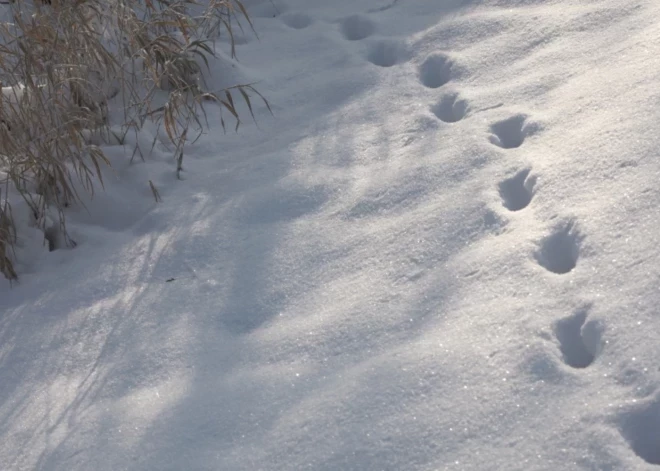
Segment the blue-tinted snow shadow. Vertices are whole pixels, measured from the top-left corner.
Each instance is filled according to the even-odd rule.
[[[324,203],[326,196],[320,188],[290,188],[276,184],[286,173],[286,165],[274,165],[255,186],[262,192],[241,197],[228,191],[209,196],[202,191],[191,194],[181,182],[180,193],[170,191],[170,202],[179,218],[153,212],[142,220],[129,233],[109,236],[103,253],[95,253],[93,248],[81,244],[72,255],[83,258],[86,263],[71,262],[19,283],[3,295],[0,327],[0,434],[9,449],[4,451],[2,468],[59,469],[75,462],[82,469],[99,468],[104,457],[117,466],[115,459],[125,455],[117,441],[117,431],[129,426],[111,405],[145,388],[158,388],[170,374],[184,377],[201,365],[194,352],[199,342],[207,347],[222,338],[222,346],[215,346],[214,374],[230,371],[241,354],[231,349],[233,337],[249,333],[278,312],[277,293],[268,291],[269,263],[278,243],[277,227],[291,222]],[[111,404],[106,413],[99,409],[100,402]],[[221,266],[209,266],[208,259],[219,260]],[[136,421],[136,426],[143,427],[144,421]]]
[[[147,469],[298,469],[308,465],[320,470],[367,469],[386,466],[411,439],[399,433],[388,437],[375,432],[370,439],[366,433],[385,425],[392,431],[390,420],[401,420],[407,431],[418,430],[396,403],[386,401],[386,396],[407,387],[412,402],[420,401],[423,394],[440,395],[455,383],[444,382],[456,372],[450,364],[430,361],[428,367],[438,371],[425,387],[413,381],[415,373],[401,375],[401,363],[393,357],[411,343],[435,330],[440,338],[448,307],[458,295],[455,273],[448,273],[445,267],[457,248],[488,234],[479,226],[483,207],[476,201],[469,213],[475,226],[465,227],[465,211],[443,212],[444,222],[431,215],[424,223],[427,241],[410,240],[412,260],[402,273],[393,273],[389,281],[399,285],[383,303],[383,311],[399,311],[389,326],[372,327],[359,321],[362,313],[358,305],[346,330],[319,332],[325,338],[300,357],[288,356],[286,348],[274,358],[260,362],[253,359],[252,345],[260,346],[260,332],[279,322],[277,315],[297,300],[286,297],[293,291],[294,298],[320,287],[311,275],[302,289],[284,282],[292,278],[305,278],[294,261],[284,271],[271,271],[272,266],[287,266],[286,237],[301,218],[319,216],[319,229],[335,220],[352,228],[363,228],[383,212],[360,213],[360,217],[349,217],[336,205],[340,196],[321,185],[302,189],[301,195],[289,188],[272,191],[256,190],[245,197],[246,204],[232,213],[244,231],[231,235],[234,245],[221,248],[223,237],[218,237],[218,250],[226,250],[228,265],[217,269],[227,272],[227,284],[218,281],[218,308],[209,307],[208,312],[217,311],[217,317],[206,317],[203,329],[208,339],[190,350],[190,362],[196,366],[185,396],[170,410],[157,417],[137,448],[158,451],[138,457],[139,467]],[[336,139],[318,140],[309,157],[321,166],[332,167],[355,164],[360,158],[355,137],[347,133]],[[213,329],[241,338],[232,354],[244,364],[222,374],[213,353]],[[326,285],[341,284],[360,272],[342,273],[339,268],[351,257],[360,257],[360,252],[338,243],[326,268],[335,276],[321,279]],[[380,129],[377,154],[382,162],[394,161],[396,132],[384,121],[373,124]],[[433,184],[419,192],[419,199],[394,201],[385,209],[396,217],[404,206],[413,211],[424,197],[432,197]],[[295,364],[311,359],[313,369],[297,381]],[[349,244],[368,245],[371,236],[380,237],[365,231]],[[195,271],[206,276],[219,273],[199,260]],[[418,281],[424,286],[418,296],[405,297]],[[324,354],[331,358],[331,365],[319,368]],[[382,396],[387,406],[374,407],[374,399]],[[306,427],[296,427],[297,417],[305,417]],[[415,258],[412,250],[420,251],[427,259]],[[430,455],[421,457],[420,465],[434,458]],[[345,377],[351,377],[351,388],[345,388]],[[316,408],[316,398],[329,398]],[[186,253],[188,241],[176,250]],[[253,365],[258,371],[245,371],[245,365]],[[358,374],[362,368],[371,370],[369,374]],[[385,257],[397,258],[398,254],[380,254]],[[266,200],[267,193],[280,201]],[[287,447],[296,442],[298,451]],[[190,247],[190,257],[199,250]],[[337,412],[331,405],[343,404]],[[387,447],[379,438],[390,440]],[[335,217],[326,217],[336,209]],[[210,234],[223,229],[209,229]]]
[[[1,464],[9,470],[26,466],[38,469],[212,469],[241,451],[250,451],[250,443],[267,443],[281,418],[329,386],[320,380],[292,391],[290,378],[277,375],[242,379],[235,376],[237,365],[251,356],[250,335],[269,324],[290,302],[272,281],[291,274],[274,272],[272,268],[287,232],[302,218],[311,218],[334,200],[335,193],[322,185],[300,186],[281,182],[290,174],[286,153],[275,153],[270,163],[255,163],[224,155],[226,172],[205,182],[226,189],[208,197],[200,186],[201,199],[186,199],[192,194],[185,191],[171,230],[156,216],[149,216],[133,228],[141,246],[132,250],[130,236],[116,243],[117,255],[95,254],[80,248],[79,254],[97,262],[64,268],[60,275],[15,288],[3,301],[5,311],[0,319],[0,437],[11,438],[10,462]],[[451,284],[441,267],[451,254],[438,254],[428,271],[434,278],[425,301],[401,302],[402,318],[416,319],[394,339],[375,337],[350,355],[340,358],[332,374],[350,370],[418,337],[430,326],[442,325],[437,316],[451,298]],[[150,420],[134,421],[119,414],[121,400],[140,390],[160,387],[170,375],[185,378],[184,394]],[[346,136],[328,166],[341,166],[357,159],[350,136]],[[357,444],[336,435],[324,445],[336,456],[349,456]],[[364,402],[379,384],[357,379],[355,407]],[[379,155],[385,162],[393,153],[387,127],[383,122]],[[399,373],[395,364],[378,363],[382,378],[394,377]],[[318,141],[314,158],[334,155],[327,141]],[[321,457],[317,469],[336,469],[337,457]],[[364,467],[382,459],[368,456],[343,466]],[[272,144],[258,138],[254,150],[256,156]],[[146,429],[126,439],[124,434],[132,424]],[[261,164],[268,167],[261,180],[251,179]],[[192,169],[187,181],[194,184],[194,159],[185,163]],[[287,467],[285,452],[275,464],[282,469]],[[244,469],[250,469],[250,457],[241,456]],[[357,345],[368,331],[355,331]],[[222,266],[209,266],[209,260],[222,260]],[[280,142],[295,140],[289,135],[280,137]],[[280,405],[264,402],[279,397]],[[249,182],[249,187],[241,195],[240,188]],[[294,132],[304,134],[312,125]]]

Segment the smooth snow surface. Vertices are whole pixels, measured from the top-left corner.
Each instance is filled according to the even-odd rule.
[[[408,470],[660,470],[660,1],[640,0],[246,0],[259,36],[239,34],[238,61],[231,60],[222,41],[210,89],[253,81],[271,103],[275,117],[258,105],[255,124],[247,119],[237,133],[221,133],[218,110],[209,109],[212,131],[186,150],[184,181],[176,181],[172,154],[160,144],[151,155],[129,162],[134,144],[149,150],[154,130],[144,130],[128,148],[107,147],[115,168],[106,172],[106,192],[68,214],[75,250],[22,250],[21,282],[0,284],[0,470]],[[158,188],[164,202],[155,204],[148,181]],[[35,234],[22,234],[27,248]]]

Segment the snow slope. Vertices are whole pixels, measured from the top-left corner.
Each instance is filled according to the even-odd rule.
[[[21,266],[21,282],[0,285],[0,470],[660,470],[660,191],[660,4],[653,0],[246,0],[259,36],[241,35],[237,63],[222,54],[211,89],[253,80],[274,108],[274,119],[260,106],[256,124],[245,122],[237,134],[219,132],[219,113],[210,111],[212,131],[186,151],[184,182],[176,181],[171,156],[162,145],[144,161],[129,162],[132,149],[108,148],[115,169],[106,173],[107,191],[89,202],[90,213],[72,207],[69,224],[77,249],[40,253]],[[145,129],[136,142],[148,150],[154,130]],[[165,201],[155,205],[147,181],[154,181]]]

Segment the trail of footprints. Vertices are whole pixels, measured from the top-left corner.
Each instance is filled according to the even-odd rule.
[[[577,370],[585,369],[592,365],[602,349],[605,328],[603,322],[589,319],[590,305],[579,309],[554,323],[553,330],[559,352],[565,364]],[[623,437],[638,456],[649,464],[660,465],[660,397],[656,400],[620,415],[614,420]],[[558,224],[539,242],[533,256],[538,265],[554,275],[564,275],[575,269],[578,263],[583,236],[574,221],[570,220]],[[530,166],[513,170],[498,183],[497,190],[503,207],[511,213],[523,211],[532,204],[537,188],[537,177]],[[526,114],[514,114],[507,118],[493,122],[489,127],[488,142],[506,152],[522,147],[526,139],[540,131],[540,127]],[[457,65],[450,55],[444,52],[435,52],[425,58],[418,69],[420,83],[427,88],[440,90],[457,76]],[[366,60],[378,67],[392,67],[410,59],[412,55],[406,44],[395,38],[382,38],[371,42],[367,49]],[[441,93],[437,102],[429,108],[437,119],[445,123],[456,123],[469,116],[470,110],[469,102],[454,90]],[[339,31],[346,41],[362,41],[378,33],[378,25],[364,15],[354,15],[343,19],[339,24]],[[286,13],[281,16],[281,21],[292,29],[305,29],[313,23],[312,18],[302,13]],[[279,16],[267,8],[263,15]],[[385,8],[393,8],[398,0],[394,1]]]
[[[604,323],[596,319],[589,319],[590,306],[579,308],[567,317],[557,320],[553,325],[554,336],[564,363],[573,369],[581,370],[591,367],[603,348]],[[637,456],[651,465],[660,465],[660,394],[653,399],[616,415],[610,420]],[[538,264],[553,275],[564,275],[576,269],[584,236],[573,219],[558,223],[539,243],[533,257]],[[516,170],[500,181],[497,188],[503,207],[510,212],[522,211],[531,204],[536,191],[537,177],[530,166]],[[489,126],[489,142],[506,152],[522,147],[526,139],[540,131],[540,126],[524,114],[516,114],[495,122]],[[427,57],[419,69],[419,79],[424,86],[431,89],[439,89],[452,80],[455,64],[446,53],[436,53]],[[467,116],[470,108],[468,103],[457,91],[445,93],[431,109],[437,118],[446,123],[456,123]]]
[[[554,336],[564,363],[571,368],[578,370],[589,368],[601,352],[605,327],[601,321],[589,319],[590,306],[579,308],[567,317],[557,320],[553,325]],[[615,420],[622,435],[636,455],[648,463],[660,466],[660,398],[655,401],[619,416]],[[538,265],[554,275],[566,275],[577,267],[583,236],[574,220],[568,219],[555,225],[546,236],[539,241],[533,256]],[[538,176],[527,166],[515,170],[501,180],[497,187],[502,206],[511,213],[522,211],[531,205],[537,189]],[[507,152],[522,147],[527,139],[540,131],[540,126],[525,114],[515,114],[494,122],[489,126],[489,142]],[[436,52],[427,56],[420,66],[418,79],[426,88],[440,90],[458,75],[456,62],[446,52]],[[449,124],[458,122],[469,116],[470,108],[468,101],[458,92],[453,90],[442,93],[430,110],[441,121]],[[366,59],[377,66],[390,67],[409,59],[409,51],[397,40],[390,39],[373,42]],[[345,40],[356,41],[364,39],[375,33],[377,28],[369,19],[359,15],[345,19],[340,26]]]
[[[554,331],[564,362],[572,368],[585,368],[591,365],[600,349],[602,329],[596,329],[594,323],[586,322],[588,310],[583,310],[569,317],[556,322]],[[571,272],[577,265],[580,253],[580,246],[583,238],[574,221],[568,221],[558,225],[545,237],[539,243],[532,257],[544,269],[554,274],[561,275]],[[532,202],[535,195],[538,177],[532,171],[532,167],[524,167],[514,171],[499,182],[497,189],[503,207],[510,212],[518,212],[527,208]],[[515,114],[510,117],[493,122],[489,127],[489,142],[505,151],[520,148],[527,138],[539,132],[540,128],[527,114]],[[448,54],[441,52],[430,54],[419,67],[419,80],[426,87],[432,89],[440,89],[454,78],[455,63]],[[456,91],[443,93],[431,110],[438,119],[446,123],[455,123],[468,116],[470,108],[469,103]]]
[[[423,86],[441,92],[438,101],[429,108],[440,121],[450,124],[459,122],[469,116],[470,110],[469,102],[456,90],[444,91],[444,87],[459,75],[459,66],[449,53],[438,51],[428,55],[418,67],[418,79]],[[580,246],[583,238],[574,221],[567,221],[556,226],[547,236],[540,240],[532,258],[549,273],[561,275],[571,272],[577,265],[580,253]],[[590,325],[586,320],[586,310],[558,321],[555,326],[555,336],[565,363],[573,368],[585,368],[593,362],[598,351],[599,337],[585,327]],[[537,177],[529,166],[514,171],[500,181],[497,188],[503,207],[510,212],[524,211],[532,202],[536,192]],[[522,147],[526,139],[540,131],[540,126],[527,115],[518,113],[490,124],[488,139],[491,144],[500,148],[505,152]],[[391,67],[410,59],[411,54],[405,43],[395,38],[380,38],[371,42],[368,46],[365,58],[374,65],[381,67]],[[339,22],[338,29],[344,40],[352,42],[365,40],[378,33],[378,25],[366,15],[357,14],[346,17]],[[285,12],[280,19],[288,26],[294,29],[304,29],[314,21],[306,14]],[[275,16],[271,6],[263,13]]]
[[[539,242],[534,258],[540,266],[555,274],[566,274],[573,270],[577,265],[582,237],[573,220],[559,225],[547,236]],[[535,194],[537,178],[530,167],[518,169],[509,176],[505,177],[497,186],[502,205],[509,211],[514,212],[522,211],[530,205]],[[515,114],[507,118],[492,123],[489,128],[489,142],[504,150],[516,149],[521,147],[527,138],[540,131],[540,126],[524,114]],[[426,88],[439,89],[451,81],[456,65],[449,55],[443,52],[437,52],[429,55],[419,67],[419,80]],[[446,123],[455,123],[467,117],[470,109],[469,104],[457,91],[443,93],[431,110],[438,119]]]
[[[582,370],[591,367],[603,348],[604,322],[589,319],[590,305],[579,309],[567,317],[557,320],[553,325],[554,335],[564,363],[573,369]],[[611,421],[637,456],[651,465],[660,465],[660,395],[656,395],[654,399],[614,416]],[[578,263],[583,237],[574,220],[568,220],[555,225],[548,235],[540,240],[533,257],[538,264],[553,275],[564,275],[575,269]],[[537,177],[530,166],[518,169],[500,181],[497,188],[503,207],[510,212],[522,211],[532,203],[536,191]],[[540,126],[524,114],[516,114],[493,123],[489,127],[489,142],[506,152],[523,146],[526,139],[540,131]],[[419,79],[424,86],[431,89],[439,89],[452,80],[455,64],[446,53],[436,53],[429,56],[421,65]],[[445,93],[431,109],[437,118],[446,123],[456,123],[468,115],[470,106],[456,91]]]

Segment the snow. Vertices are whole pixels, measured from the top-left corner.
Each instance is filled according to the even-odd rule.
[[[209,109],[210,132],[185,150],[183,181],[175,179],[175,161],[163,143],[150,152],[156,129],[147,127],[122,146],[105,147],[114,169],[105,171],[105,191],[66,214],[76,249],[41,250],[25,222],[18,284],[0,283],[0,470],[23,470],[647,470],[660,466],[660,210],[660,133],[660,4],[652,0],[447,0],[247,0],[259,38],[246,32],[239,37],[238,60],[232,60],[224,43],[208,84],[212,90],[250,80],[268,98],[275,116],[255,101],[256,124],[246,119],[237,133],[221,133],[219,110]],[[155,203],[148,181],[156,186],[164,202]],[[131,158],[135,144],[144,150],[145,159]]]

